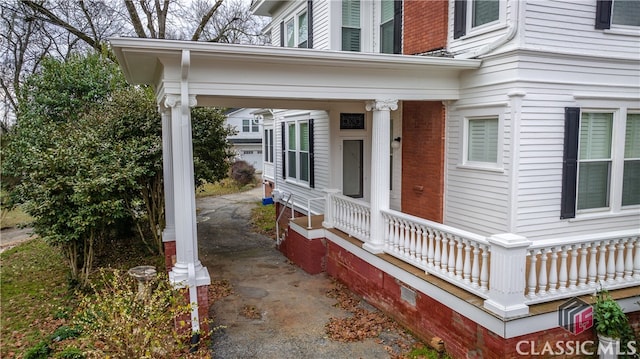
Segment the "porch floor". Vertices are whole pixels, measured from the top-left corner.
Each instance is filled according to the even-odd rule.
[[[376,254],[376,256],[393,265],[417,277],[442,289],[462,300],[472,305],[497,318],[502,319],[493,313],[485,309],[483,305],[484,299],[468,292],[436,276],[427,274],[422,270],[386,253]],[[354,245],[362,248],[365,243],[335,228],[325,228],[321,225],[325,217],[322,215],[311,216],[311,229],[308,228],[308,217],[299,217],[290,220],[295,224],[308,230],[319,229],[324,229],[340,237]],[[537,315],[556,312],[561,304],[567,301],[567,298],[559,300],[531,305],[530,304],[528,317]],[[618,289],[610,291],[611,297],[618,300],[638,296],[639,287],[629,287],[631,288]],[[593,300],[590,294],[576,297],[587,303],[592,303]]]

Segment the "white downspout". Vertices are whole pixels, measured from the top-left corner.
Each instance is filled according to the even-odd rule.
[[[455,57],[457,58],[466,59],[476,58],[487,54],[493,51],[499,47],[505,44],[514,38],[518,30],[519,14],[520,8],[519,6],[520,0],[511,0],[511,7],[512,7],[509,18],[508,23],[509,28],[506,34],[494,41],[478,49],[461,54]]]

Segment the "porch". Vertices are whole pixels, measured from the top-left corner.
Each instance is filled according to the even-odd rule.
[[[367,249],[367,243],[373,241],[370,235],[370,208],[368,203],[335,193],[327,193],[325,215],[309,216],[301,213],[289,220],[289,228],[280,248],[292,261],[306,269],[319,268],[348,285],[356,292],[426,340],[434,336],[442,337],[457,355],[467,355],[474,346],[486,357],[504,357],[517,356],[516,347],[520,342],[543,346],[545,341],[567,340],[596,341],[592,329],[575,336],[559,326],[558,308],[570,298],[575,297],[592,304],[592,294],[601,287],[607,289],[629,315],[632,323],[640,323],[640,233],[636,231],[613,232],[600,236],[565,238],[532,242],[514,235],[482,236],[391,210],[383,210],[384,225],[383,252],[375,253]],[[325,251],[320,256],[318,246],[323,246]]]

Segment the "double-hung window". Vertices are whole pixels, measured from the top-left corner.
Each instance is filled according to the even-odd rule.
[[[285,161],[283,168],[284,177],[289,181],[300,184],[305,184],[310,187],[314,187],[314,172],[313,149],[313,120],[294,120],[282,123],[283,137],[283,157]]]
[[[506,11],[506,2],[503,0],[455,0],[454,5],[454,38],[458,38],[482,29],[493,28],[493,25],[502,24]]]
[[[275,162],[274,161],[274,132],[273,128],[269,128],[264,130],[264,162],[271,163]]]
[[[312,48],[313,31],[312,26],[313,22],[312,1],[308,0],[306,6],[298,11],[295,12],[293,16],[285,19],[280,25],[281,46],[286,47]]]
[[[242,132],[259,132],[259,125],[256,121],[249,119],[243,119],[242,122]]]
[[[397,54],[401,53],[402,47],[402,1],[394,0],[381,0],[380,5],[380,52],[383,53]]]
[[[462,165],[482,169],[491,169],[489,170],[499,169],[501,165],[501,156],[499,155],[500,137],[500,125],[499,116],[495,115],[486,115],[488,116],[466,117],[464,125],[464,137]]]
[[[354,51],[358,52],[361,51],[361,7],[360,0],[342,0],[342,51]]]
[[[611,110],[603,109],[592,109],[568,108],[565,112],[565,145],[561,218],[572,218],[581,213],[600,212],[618,212],[627,208],[640,205],[640,134],[640,111],[624,108]]]

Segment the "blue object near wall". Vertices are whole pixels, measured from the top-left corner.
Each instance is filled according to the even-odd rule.
[[[269,197],[267,197],[262,199],[262,204],[265,205],[270,205],[274,203],[273,198]]]

